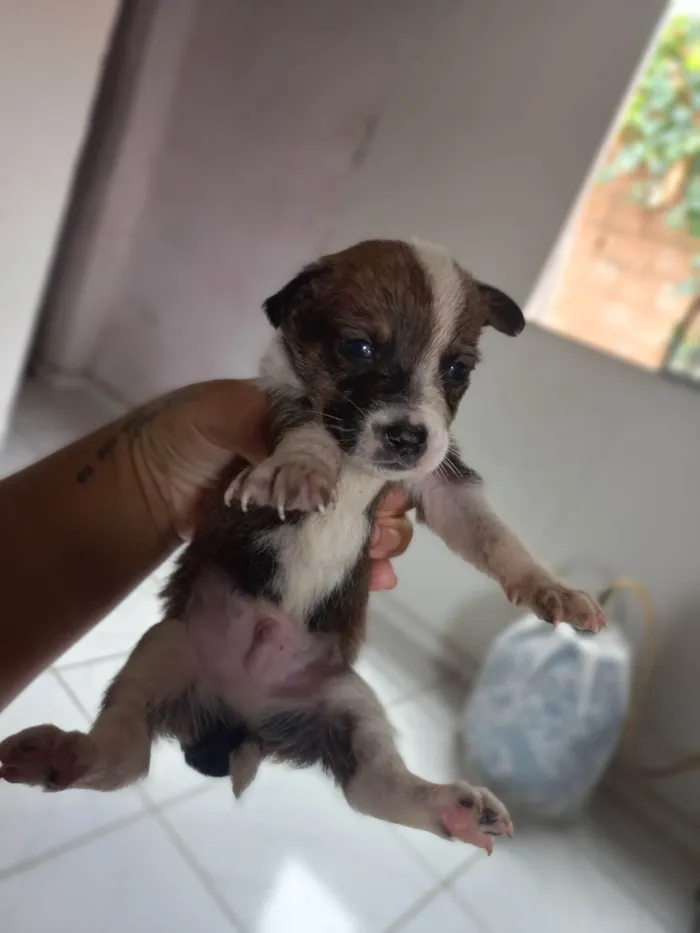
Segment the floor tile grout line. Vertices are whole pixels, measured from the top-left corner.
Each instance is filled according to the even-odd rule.
[[[398,933],[402,927],[396,924],[403,925],[415,917],[432,900],[442,892],[449,894],[459,907],[483,933],[491,933],[491,929],[483,918],[473,910],[468,902],[456,893],[454,886],[455,882],[470,872],[481,860],[478,854],[466,851],[464,861],[444,875],[440,875],[429,858],[422,853],[417,847],[413,847],[399,830],[392,827],[395,837],[400,843],[404,849],[408,849],[421,867],[427,871],[435,883],[435,887],[430,888],[416,903],[409,908],[386,929],[383,933]]]
[[[219,893],[214,882],[203,870],[194,856],[179,838],[168,821],[163,808],[154,803],[139,787],[135,788],[143,806],[136,812],[91,831],[77,835],[67,842],[41,853],[36,856],[16,863],[0,871],[0,884],[18,875],[31,870],[62,855],[82,847],[150,817],[156,820],[170,842],[174,846],[211,899],[213,900],[237,933],[245,933],[244,927]],[[206,787],[196,789],[185,796],[188,798],[203,793]],[[173,799],[168,803],[174,803],[186,798],[182,795],[177,801]]]
[[[398,933],[401,927],[396,925],[406,923],[416,915],[433,899],[441,893],[449,894],[459,907],[480,929],[482,933],[491,933],[488,929],[484,928],[482,918],[476,916],[464,902],[454,897],[451,887],[456,879],[466,873],[472,865],[478,863],[478,858],[472,855],[469,862],[464,862],[441,878],[427,859],[407,843],[400,833],[396,831],[395,835],[403,849],[408,849],[419,864],[430,876],[432,885],[416,903],[412,905],[385,929],[384,933]],[[218,889],[214,880],[198,861],[196,856],[186,845],[170,822],[168,811],[175,806],[194,797],[201,796],[214,788],[207,783],[161,802],[149,797],[147,789],[143,793],[148,799],[150,811],[155,815],[160,815],[181,845],[177,846],[183,855],[187,854],[203,877],[209,881],[218,896]],[[232,910],[233,923],[238,923],[242,932],[245,928]]]
[[[484,933],[492,933],[493,928],[490,923],[471,903],[459,890],[456,886],[456,882],[462,879],[472,871],[475,866],[483,862],[483,858],[475,858],[467,865],[462,866],[458,869],[450,873],[445,879],[445,885],[446,889],[462,909],[473,921],[476,925],[483,929]]]
[[[192,873],[204,888],[209,897],[213,900],[237,933],[245,933],[244,927],[219,892],[213,880],[201,867],[195,858],[175,831],[166,816],[167,807],[201,794],[211,789],[206,785],[193,789],[159,804],[150,796],[144,788],[137,785],[134,789],[143,806],[137,812],[121,818],[90,832],[80,834],[63,844],[48,850],[32,858],[21,861],[0,872],[0,883],[14,876],[33,869],[37,866],[113,833],[125,827],[150,817],[156,820],[170,842],[179,853]],[[51,668],[51,673],[81,714],[89,718],[88,712],[70,687],[56,671]]]
[[[420,899],[390,924],[384,933],[394,933],[402,928],[396,924],[405,924],[420,912],[428,903],[442,892],[449,894],[459,907],[483,933],[490,933],[490,928],[485,925],[485,921],[480,916],[475,914],[469,905],[461,898],[455,896],[453,888],[455,881],[465,875],[476,865],[481,861],[478,852],[471,852],[466,848],[464,860],[458,865],[445,874],[441,875],[428,857],[423,854],[417,847],[413,847],[399,830],[395,827],[391,827],[394,836],[405,850],[409,850],[416,862],[429,874],[434,884]]]
[[[446,889],[453,899],[467,916],[481,929],[482,933],[493,933],[493,929],[490,923],[476,910],[472,906],[469,902],[454,886],[454,882]]]
[[[212,786],[207,783],[186,790],[160,801],[151,795],[145,787],[136,783],[130,787],[140,799],[142,806],[138,811],[110,822],[94,830],[79,834],[66,842],[29,859],[19,862],[0,871],[0,882],[13,875],[32,868],[37,865],[101,837],[147,816],[161,817],[171,807],[212,790]],[[85,715],[89,722],[89,714],[70,686],[64,682],[58,673],[51,669],[50,671],[81,714]]]
[[[126,660],[129,655],[129,651],[121,651],[93,657],[86,659],[61,663],[60,659],[52,665],[52,668],[59,671],[71,671],[77,668],[82,668],[93,664],[97,664],[108,661],[114,661],[120,659]]]
[[[400,842],[401,846],[409,851],[419,864],[429,872],[435,881],[442,883],[451,882],[453,877],[457,877],[466,872],[469,858],[473,862],[477,862],[477,855],[465,848],[464,860],[446,875],[442,875],[435,867],[430,858],[422,853],[418,846],[414,847],[397,826],[389,825],[389,828],[396,839]],[[466,845],[457,841],[444,840],[445,845]]]
[[[136,781],[131,787],[141,799],[146,809],[154,812],[168,807],[203,793],[211,788],[208,783],[182,791],[160,801],[152,795],[142,781]],[[88,723],[91,721],[90,714],[72,688],[64,679],[58,670],[52,669],[53,674],[73,702],[85,716]]]
[[[402,925],[408,922],[436,897],[443,893],[449,894],[458,906],[483,933],[490,933],[490,928],[486,928],[481,917],[476,915],[464,901],[455,897],[452,888],[455,880],[465,874],[474,864],[478,863],[478,858],[472,856],[469,862],[464,862],[441,878],[427,859],[410,846],[402,837],[400,833],[395,834],[403,848],[408,848],[424,870],[430,874],[431,887],[412,905],[385,929],[382,933],[399,933]],[[193,863],[192,868],[201,876],[202,882],[217,899],[220,897],[216,883],[210,875],[200,864],[196,856],[186,845],[172,825],[169,818],[169,810],[180,803],[209,792],[213,789],[208,783],[199,787],[193,788],[167,800],[157,801],[149,796],[148,791],[144,788],[144,794],[148,800],[149,810],[154,816],[160,816],[173,836],[173,841],[183,856]],[[225,901],[224,902],[234,924],[238,924],[237,930],[244,931],[245,927]]]
[[[220,892],[215,880],[210,874],[199,862],[194,854],[185,843],[165,814],[159,808],[155,808],[153,812],[154,817],[158,820],[159,824],[190,869],[210,897],[216,904],[237,933],[246,933],[246,927],[238,917]]]
[[[398,933],[406,924],[412,920],[441,894],[443,889],[442,884],[439,883],[427,891],[404,911],[382,931],[385,933]]]
[[[449,886],[454,884],[458,880],[470,872],[478,864],[482,863],[484,859],[478,852],[472,856],[469,862],[465,862],[456,867],[445,875],[442,882]]]
[[[106,836],[113,834],[152,815],[145,806],[135,812],[117,819],[96,829],[80,834],[61,844],[30,858],[19,861],[5,869],[0,870],[0,883],[24,872],[32,870],[42,864]]]
[[[448,896],[459,910],[468,917],[481,933],[492,933],[492,929],[481,916],[477,915],[461,898],[457,898],[452,888],[452,883],[446,880],[441,882],[426,892],[412,905],[384,929],[382,933],[399,933],[428,906],[435,900],[443,894]]]
[[[181,803],[200,796],[213,790],[216,785],[205,783],[176,793],[172,795],[159,799],[150,792],[146,785],[141,788],[150,808],[161,812],[165,812]]]
[[[492,928],[490,924],[478,911],[474,909],[467,899],[463,897],[455,886],[455,883],[471,872],[475,866],[483,862],[483,858],[476,856],[469,863],[465,863],[446,875],[444,879],[444,883],[445,889],[462,910],[468,915],[475,925],[479,927],[483,933],[492,933]]]
[[[63,678],[58,668],[53,666],[49,669],[51,674],[83,717],[88,728],[91,724],[91,715],[69,683]]]

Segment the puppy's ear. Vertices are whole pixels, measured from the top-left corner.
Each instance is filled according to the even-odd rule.
[[[318,262],[306,267],[279,291],[264,302],[263,308],[270,322],[275,328],[279,328],[287,318],[294,306],[314,282],[319,277],[329,270]]]
[[[525,319],[522,311],[516,302],[499,289],[486,284],[480,283],[479,287],[487,305],[488,311],[487,323],[499,331],[509,336],[515,336],[521,332],[525,325]]]

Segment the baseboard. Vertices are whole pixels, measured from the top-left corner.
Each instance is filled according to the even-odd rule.
[[[619,805],[627,810],[638,820],[651,828],[677,850],[696,871],[700,865],[700,826],[698,822],[671,805],[659,791],[658,782],[651,780],[621,764],[616,762],[609,770],[603,784],[604,788]]]
[[[41,362],[34,365],[29,376],[29,380],[49,386],[58,390],[69,390],[82,389],[91,394],[104,404],[105,408],[112,411],[116,417],[126,412],[131,406],[116,393],[93,378],[84,374],[63,370],[45,362]]]

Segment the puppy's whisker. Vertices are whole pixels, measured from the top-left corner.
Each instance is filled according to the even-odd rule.
[[[451,475],[457,478],[461,477],[453,462],[450,459],[446,458],[442,460],[441,466],[444,471],[442,475],[446,478]]]
[[[347,394],[343,393],[342,397],[349,403],[363,416],[367,413],[361,409]]]

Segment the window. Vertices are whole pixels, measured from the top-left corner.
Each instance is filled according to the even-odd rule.
[[[700,383],[700,0],[683,0],[670,6],[570,223],[544,277],[550,281],[547,300],[536,301],[531,317],[554,331],[645,368]]]

